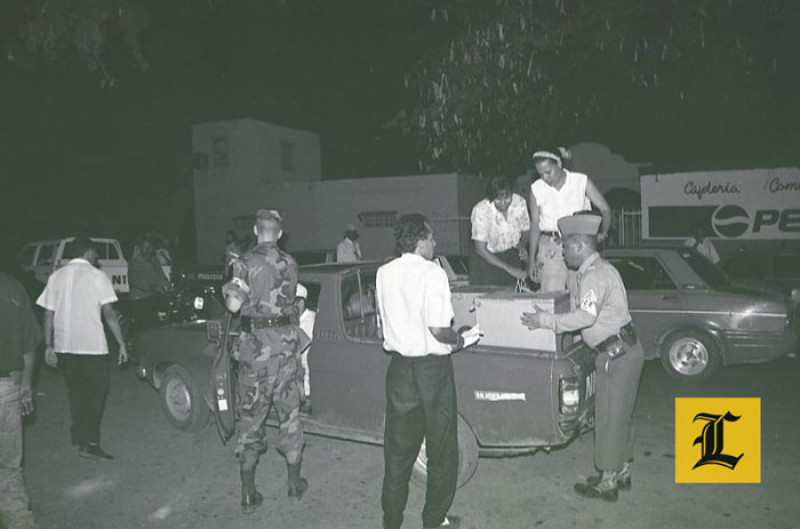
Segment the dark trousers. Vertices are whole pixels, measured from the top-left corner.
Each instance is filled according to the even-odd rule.
[[[76,445],[95,444],[100,445],[100,424],[103,416],[108,387],[109,376],[108,371],[108,355],[86,355],[58,353],[58,366],[63,375],[67,389],[72,422],[71,429],[72,444]]]
[[[640,377],[642,370],[644,353],[641,345],[638,341],[634,346],[626,346],[626,354],[612,361],[606,353],[598,354],[595,361],[597,386],[595,398],[595,466],[602,471],[619,471],[625,462],[633,459],[634,443],[634,420],[633,416]]]
[[[469,285],[516,286],[517,280],[507,273],[484,260],[476,251],[473,243],[470,247],[469,260]],[[519,258],[519,250],[515,247],[503,252],[493,254],[507,264],[515,267],[524,269],[527,265]]]
[[[409,492],[409,478],[423,439],[426,444],[427,462],[427,483],[425,504],[422,515],[423,527],[434,527],[442,523],[454,499],[458,470],[457,411],[455,384],[451,357],[431,355],[420,358],[407,358],[394,353],[386,377],[386,416],[384,442],[385,471],[382,493],[382,504],[385,528],[396,529],[401,526]]]

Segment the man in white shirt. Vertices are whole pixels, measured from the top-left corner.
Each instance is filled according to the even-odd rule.
[[[89,238],[77,237],[72,244],[76,257],[49,277],[46,286],[36,303],[44,308],[45,360],[50,367],[60,367],[67,387],[72,421],[71,430],[72,445],[79,445],[79,456],[97,459],[114,459],[100,447],[100,424],[103,416],[108,385],[108,350],[101,315],[119,345],[119,364],[127,362],[127,351],[117,316],[112,306],[117,299],[110,281],[106,274],[95,267],[97,256]]]
[[[422,515],[424,528],[449,527],[455,529],[460,526],[460,518],[446,515],[454,498],[458,469],[457,416],[456,390],[450,353],[464,346],[464,338],[450,327],[454,315],[448,281],[445,272],[432,261],[435,244],[432,230],[423,215],[403,215],[396,224],[394,235],[401,256],[380,267],[376,279],[377,302],[384,339],[383,348],[393,356],[386,376],[386,415],[384,440],[385,472],[382,491],[383,529],[398,529],[402,524],[408,493],[408,481],[423,439],[429,460],[428,465],[426,500]]]
[[[343,240],[337,245],[337,262],[342,263],[361,262],[361,249],[358,242],[359,234],[354,224],[349,224],[346,229]]]
[[[560,148],[554,151],[538,151],[533,154],[534,163],[541,178],[532,184],[529,204],[531,227],[529,234],[529,252],[528,275],[535,282],[539,283],[541,292],[564,291],[567,287],[568,269],[563,259],[561,237],[557,223],[560,218],[570,216],[580,211],[590,210],[593,205],[599,209],[602,217],[602,222],[597,239],[599,243],[606,239],[611,223],[611,210],[603,195],[599,192],[587,175],[569,171],[563,167],[563,158],[569,158],[569,153],[566,149]]]
[[[684,243],[685,246],[695,249],[696,251],[714,264],[719,263],[720,258],[712,241],[706,237],[706,231],[703,227],[698,225],[693,229],[693,237],[688,238]]]

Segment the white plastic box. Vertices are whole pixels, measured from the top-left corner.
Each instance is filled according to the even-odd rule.
[[[521,323],[522,313],[533,312],[536,306],[540,312],[561,313],[569,311],[569,298],[567,293],[518,293],[506,291],[488,293],[473,300],[477,322],[483,334],[480,344],[486,346],[493,346],[551,351],[557,351],[560,341],[553,331],[545,329],[530,330]]]

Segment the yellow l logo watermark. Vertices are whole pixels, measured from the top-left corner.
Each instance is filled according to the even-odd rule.
[[[675,483],[761,483],[761,425],[760,398],[675,398]]]

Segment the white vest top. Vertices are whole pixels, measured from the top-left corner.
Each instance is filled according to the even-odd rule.
[[[560,218],[571,215],[579,211],[591,210],[591,204],[586,195],[586,183],[588,178],[586,174],[567,171],[564,184],[560,190],[550,186],[541,178],[535,181],[530,187],[539,209],[539,231],[558,231],[557,223]]]

